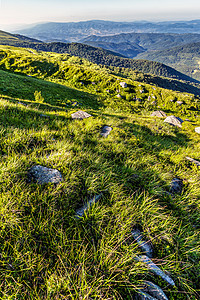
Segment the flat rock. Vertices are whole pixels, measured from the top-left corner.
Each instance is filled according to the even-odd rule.
[[[71,115],[72,119],[78,119],[80,120],[91,117],[93,116],[89,114],[86,112],[82,111],[78,111],[72,114]]]
[[[106,126],[103,127],[101,133],[101,134],[103,137],[107,137],[113,129],[112,128],[112,127],[106,125]]]
[[[195,130],[196,133],[200,134],[200,127],[196,127]]]
[[[182,192],[183,184],[183,180],[178,178],[174,178],[171,183],[171,185],[170,192],[174,194],[181,194]]]
[[[152,112],[151,116],[160,117],[161,118],[165,117],[166,119],[167,115],[166,116],[165,112],[161,111],[155,111],[153,112]]]
[[[123,97],[119,94],[117,94],[116,96],[117,98],[121,98]]]
[[[154,274],[159,276],[168,283],[173,286],[175,286],[175,284],[173,280],[160,269],[157,265],[153,263],[151,259],[147,256],[146,255],[142,255],[135,259],[137,259],[137,260],[142,262],[146,264],[147,266]]]
[[[184,122],[181,118],[177,117],[176,117],[173,115],[169,116],[163,121],[170,124],[174,126],[182,127],[182,123]]]
[[[164,300],[168,300],[167,296],[165,294],[160,287],[153,283],[149,281],[144,281],[144,286],[143,288],[139,290],[138,297],[139,295],[138,299],[149,299]]]
[[[140,231],[141,230],[135,229],[134,228],[131,232],[131,233],[133,237],[136,241],[143,252],[145,252],[145,253],[148,257],[152,257],[153,255],[153,248],[150,242],[149,241],[145,241],[145,240]]]
[[[31,167],[31,168],[28,173],[28,182],[30,182],[32,181],[39,184],[43,184],[52,183],[56,184],[60,183],[63,179],[61,173],[56,169],[52,169],[39,165],[38,165]]]
[[[85,211],[89,209],[92,205],[93,204],[95,204],[102,196],[102,192],[101,194],[97,195],[92,198],[84,205],[80,208],[76,210],[76,214],[75,216],[76,218],[80,218],[84,216]]]

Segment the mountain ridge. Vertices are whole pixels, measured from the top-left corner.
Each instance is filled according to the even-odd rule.
[[[63,39],[69,42],[76,42],[83,38],[88,36],[92,34],[96,31],[98,31],[98,35],[108,35],[117,33],[144,32],[158,32],[165,33],[169,32],[174,33],[200,33],[200,20],[184,21],[172,21],[152,22],[146,21],[124,22],[107,21],[97,20],[89,20],[91,21],[73,22],[49,22],[35,25],[31,28],[22,30],[19,30],[13,33],[18,33],[32,37],[38,39],[45,41],[53,41],[54,39],[63,41]]]

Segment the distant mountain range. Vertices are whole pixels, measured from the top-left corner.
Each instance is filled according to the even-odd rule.
[[[51,41],[72,42],[76,42],[86,38],[91,35],[99,35],[97,36],[110,35],[124,33],[133,33],[131,32],[140,33],[176,33],[180,34],[191,33],[200,33],[200,20],[188,21],[179,21],[157,22],[148,22],[144,21],[130,22],[117,22],[109,21],[93,20],[91,21],[79,22],[57,23],[53,22],[35,25],[33,27],[22,30],[19,30],[14,33],[19,33],[37,39],[47,42]]]

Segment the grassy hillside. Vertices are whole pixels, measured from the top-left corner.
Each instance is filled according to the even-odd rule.
[[[145,59],[149,59],[161,62],[166,64],[195,79],[199,80],[200,78],[200,71],[199,67],[200,59],[200,43],[192,43],[187,45],[171,48],[163,51],[147,52],[138,56],[138,58]]]
[[[113,66],[121,68],[130,68],[135,71],[139,72],[146,73],[158,76],[162,76],[170,78],[192,82],[196,82],[195,80],[179,72],[172,68],[160,63],[146,60],[134,60],[121,57],[121,54],[118,54],[111,51],[82,44],[78,43],[59,43],[61,42],[53,43],[45,43],[34,41],[30,41],[26,40],[26,37],[22,37],[15,42],[9,40],[9,38],[6,40],[0,36],[0,45],[9,45],[19,47],[30,48],[35,49],[38,51],[43,51],[61,53],[68,53],[71,55],[80,57],[88,60],[94,63],[102,65]]]
[[[0,299],[134,299],[144,280],[149,280],[160,286],[165,292],[169,300],[176,299],[188,299],[197,300],[199,296],[199,261],[200,255],[199,246],[200,169],[186,160],[187,155],[199,161],[200,135],[194,132],[194,127],[200,126],[200,99],[191,94],[180,93],[139,82],[127,77],[121,77],[110,70],[93,64],[85,60],[64,54],[44,53],[22,49],[1,47],[0,74],[0,186],[1,190],[0,243],[1,282]],[[154,251],[153,260],[158,266],[174,279],[176,286],[171,287],[159,277],[152,274],[144,264],[137,261],[136,257],[142,253],[140,248],[131,235],[132,228],[139,228],[143,233],[145,239],[152,242]],[[28,169],[37,164],[58,170],[62,173],[63,181],[57,186],[50,184],[42,185],[27,182]],[[182,128],[173,127],[159,119],[150,116],[152,110],[161,108],[169,115],[174,114],[184,119],[191,119],[184,122]],[[80,219],[75,218],[75,211],[93,196],[101,193],[103,197]],[[175,176],[183,180],[183,190],[181,194],[170,195],[170,183]],[[84,120],[71,120],[71,114],[80,109],[88,112],[93,116]],[[99,135],[104,124],[114,128],[106,139]],[[126,80],[127,87],[123,89],[119,84]],[[119,92],[123,98],[115,97]],[[182,105],[177,104],[177,100],[182,101]]]

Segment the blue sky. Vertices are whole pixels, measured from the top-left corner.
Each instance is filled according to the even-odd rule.
[[[86,20],[96,19],[120,21],[149,20],[157,21],[162,20],[185,20],[200,19],[200,0],[119,0],[101,0],[97,1],[93,0],[18,0],[0,0],[0,22],[1,28],[11,24],[26,24],[50,21],[66,22]]]

